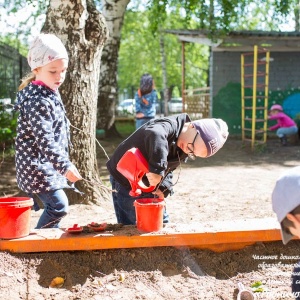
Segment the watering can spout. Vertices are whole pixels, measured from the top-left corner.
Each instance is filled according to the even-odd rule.
[[[141,152],[138,148],[133,147],[125,152],[126,153],[122,156],[117,165],[117,170],[126,178],[127,178],[131,186],[130,196],[134,197],[138,196],[143,192],[147,193],[152,192],[155,188],[155,186],[147,186],[141,181],[144,175],[149,172],[148,164]]]

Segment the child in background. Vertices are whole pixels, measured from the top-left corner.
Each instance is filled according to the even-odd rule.
[[[273,126],[272,126],[268,129],[272,131],[277,130],[276,134],[280,139],[283,146],[287,146],[287,135],[292,135],[298,132],[298,128],[294,120],[293,120],[283,112],[283,109],[281,105],[275,104],[270,108],[269,120],[277,120],[277,124]]]
[[[276,214],[281,227],[281,233],[283,244],[287,244],[291,240],[293,236],[300,238],[300,167],[295,167],[290,169],[281,176],[277,181],[274,189],[272,195],[272,203],[273,209]],[[295,266],[292,275],[292,291],[298,300],[300,299],[300,261]]]
[[[19,188],[31,196],[35,195],[44,203],[44,210],[35,228],[52,228],[59,227],[60,220],[68,213],[68,199],[63,189],[72,187],[67,182],[75,182],[82,179],[77,169],[69,159],[68,148],[70,140],[69,133],[69,123],[58,89],[64,81],[68,65],[68,54],[60,39],[51,34],[40,34],[33,41],[28,52],[28,62],[32,72],[22,82],[19,88],[15,110],[19,112],[17,129],[15,161],[16,165],[16,175]],[[35,210],[40,209],[35,202]]]
[[[135,95],[136,115],[136,129],[137,129],[150,120],[155,118],[156,112],[157,93],[155,89],[153,79],[151,75],[146,73],[147,74],[143,74],[140,80],[140,87]]]

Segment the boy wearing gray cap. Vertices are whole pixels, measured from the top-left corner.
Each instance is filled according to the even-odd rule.
[[[115,212],[118,222],[127,225],[135,225],[136,221],[135,209],[133,204],[136,199],[157,197],[163,199],[170,194],[173,194],[172,171],[189,158],[193,160],[197,157],[206,158],[215,154],[224,144],[228,136],[228,128],[226,123],[220,119],[204,119],[192,121],[188,115],[184,113],[178,115],[150,120],[138,129],[130,136],[119,145],[107,163],[107,167],[111,175],[110,178],[113,190],[112,194]],[[127,178],[120,173],[117,168],[117,164],[126,152],[133,148],[138,148],[148,163],[149,171],[144,178],[144,183],[148,186],[156,187],[154,192],[150,193],[143,192],[140,196],[134,197],[129,195],[131,188],[130,184]],[[164,223],[168,222],[168,216],[165,212],[164,219]]]
[[[272,205],[273,209],[276,214],[281,227],[281,233],[283,244],[287,244],[294,236],[300,238],[300,167],[295,167],[290,169],[281,176],[277,181],[274,189],[272,195]],[[299,295],[296,299],[300,299],[300,264],[299,262],[292,273],[292,290],[295,295]]]

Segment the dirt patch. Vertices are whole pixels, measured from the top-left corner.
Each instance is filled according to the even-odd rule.
[[[294,265],[298,260],[300,241],[294,241],[285,246],[281,242],[259,243],[237,251],[229,251],[218,253],[208,250],[166,247],[65,252],[19,254],[0,252],[0,295],[2,299],[94,299],[206,299],[210,300],[221,299],[236,299],[238,291],[237,284],[241,281],[247,289],[254,283],[260,282],[260,292],[255,293],[258,299],[293,299],[290,287],[290,276]],[[266,148],[252,152],[249,146],[244,146],[240,140],[230,139],[216,155],[207,159],[200,159],[184,165],[174,173],[179,182],[175,186],[175,194],[166,200],[171,222],[193,225],[217,221],[274,217],[271,206],[271,193],[278,176],[286,169],[299,164],[300,146],[281,147],[277,140],[270,140]],[[102,206],[72,205],[69,214],[62,222],[64,227],[69,227],[76,223],[83,225],[93,222],[115,224],[116,222],[111,201],[103,201]],[[1,196],[17,193],[13,160],[6,159],[1,163],[0,192]],[[64,285],[60,288],[48,288],[53,277],[64,277]],[[103,180],[108,181],[104,155],[99,155],[99,163]],[[114,147],[112,141],[100,141],[109,154]],[[41,212],[32,212],[31,225],[33,229]]]

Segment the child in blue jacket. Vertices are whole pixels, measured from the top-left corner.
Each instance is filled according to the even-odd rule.
[[[156,112],[157,93],[154,86],[154,82],[152,76],[147,73],[142,75],[140,82],[140,87],[135,95],[136,115],[136,129],[137,129],[150,120],[155,118]]]

